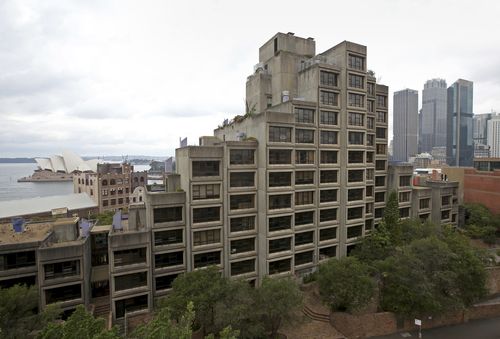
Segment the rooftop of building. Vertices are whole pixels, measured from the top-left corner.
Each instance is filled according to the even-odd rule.
[[[69,211],[82,209],[95,208],[99,205],[86,193],[77,193],[78,194],[55,195],[57,196],[41,197],[4,201],[0,202],[0,219],[5,219],[20,216],[25,216],[48,213],[56,209],[67,208]]]
[[[91,233],[100,233],[109,232],[111,229],[112,225],[95,225],[97,226],[93,226],[91,230]]]
[[[74,224],[79,220],[76,216],[71,218],[62,218],[50,221],[35,223],[26,223],[23,227],[22,232],[16,232],[13,227],[12,223],[8,223],[0,224],[0,245],[16,243],[23,243],[40,242],[46,239],[50,235],[55,225]]]

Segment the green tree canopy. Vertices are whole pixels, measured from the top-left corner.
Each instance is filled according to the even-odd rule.
[[[383,223],[391,235],[393,243],[397,245],[401,242],[400,214],[399,213],[399,201],[397,192],[394,190],[390,192],[385,209],[384,210],[384,214],[381,223]]]

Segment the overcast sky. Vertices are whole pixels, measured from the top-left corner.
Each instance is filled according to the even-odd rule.
[[[422,90],[425,80],[437,77],[444,78],[449,85],[460,77],[474,82],[474,113],[500,111],[500,40],[499,27],[500,1],[369,0],[365,1],[207,1],[178,1],[162,0],[124,1],[86,0],[82,1],[54,0],[26,1],[0,0],[0,157],[29,156],[47,156],[69,149],[81,155],[173,155],[181,137],[188,136],[190,144],[196,144],[200,135],[213,135],[213,129],[225,119],[244,112],[245,82],[258,60],[258,48],[277,32],[294,32],[298,37],[315,37],[317,54],[344,40],[350,40],[368,46],[368,68],[374,70],[379,79],[393,91],[407,88]]]

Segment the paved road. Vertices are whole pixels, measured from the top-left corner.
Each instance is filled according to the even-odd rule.
[[[500,339],[500,317],[496,318],[476,320],[468,322],[469,323],[453,326],[443,327],[425,330],[422,330],[422,339]],[[405,338],[413,339],[418,338],[418,332],[409,332],[411,336],[407,336],[407,333],[399,333],[387,336],[375,337],[377,339],[401,339]]]

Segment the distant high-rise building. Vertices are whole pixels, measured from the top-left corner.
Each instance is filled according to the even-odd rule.
[[[487,142],[487,123],[491,118],[494,113],[486,113],[482,114],[475,114],[473,117],[473,139],[475,143],[480,144],[484,144],[484,146]]]
[[[447,104],[447,85],[445,80],[441,79],[433,79],[427,81],[424,85],[424,89],[422,95],[421,123],[419,137],[420,152],[431,152],[433,147],[442,147],[446,146],[446,136],[447,112],[446,108]]]
[[[399,161],[408,161],[409,157],[415,156],[418,152],[418,139],[417,135],[418,127],[418,91],[410,89],[406,89],[394,93],[394,105],[393,116],[394,122],[393,129],[394,133],[393,156],[392,160]]]
[[[491,119],[487,121],[487,144],[490,149],[490,156],[496,158],[500,157],[500,114],[494,114],[496,115],[491,115]]]
[[[472,166],[473,162],[474,149],[473,142],[473,82],[460,79],[448,88],[447,93],[447,163],[451,166]]]

